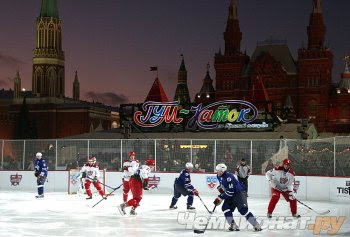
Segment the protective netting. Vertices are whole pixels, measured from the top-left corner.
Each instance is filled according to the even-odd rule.
[[[139,139],[133,140],[17,140],[4,140],[0,141],[1,170],[32,170],[36,152],[41,152],[47,161],[50,170],[67,170],[82,167],[90,154],[96,157],[101,169],[107,169],[107,171],[121,171],[123,161],[127,159],[129,151],[134,151],[138,160],[143,164],[148,159],[155,159],[157,172],[177,172],[183,168],[186,162],[193,162],[196,172],[214,172],[215,166],[219,163],[225,163],[230,170],[234,170],[239,161],[244,158],[254,174],[263,174],[268,170],[280,164],[286,158],[291,159],[293,169],[297,175],[336,176],[350,176],[350,137],[336,137],[327,139],[305,140],[292,140],[288,139],[270,140],[216,140],[212,139],[200,140],[179,139],[175,140],[143,140]]]

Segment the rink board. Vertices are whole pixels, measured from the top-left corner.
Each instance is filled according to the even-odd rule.
[[[301,200],[334,201],[337,202],[350,202],[350,178],[323,177],[309,176],[297,176],[296,181],[297,197]],[[23,191],[36,190],[36,179],[32,171],[0,171],[0,190],[12,191],[16,190]],[[218,182],[215,174],[199,174],[193,173],[191,176],[192,184],[198,189],[201,194],[210,195],[217,195],[217,189]],[[155,173],[150,176],[150,182],[155,188],[151,191],[161,194],[173,193],[174,178],[178,177],[178,173]],[[45,184],[45,190],[51,192],[68,192],[68,171],[49,171],[48,181]],[[252,175],[249,179],[249,188],[248,192],[251,197],[269,197],[271,193],[269,184],[265,177],[261,175]],[[122,176],[122,172],[107,172],[107,185],[114,187],[118,186],[121,182]],[[111,190],[107,189],[107,192]],[[118,192],[121,192],[121,188]]]

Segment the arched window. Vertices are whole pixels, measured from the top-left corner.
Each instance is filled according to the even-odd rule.
[[[40,93],[38,94],[42,93],[43,74],[43,72],[41,68],[40,67],[36,69],[34,76],[34,83],[33,87],[34,85],[33,91],[34,89],[34,93]]]
[[[54,28],[53,24],[51,24],[49,25],[48,36],[48,47],[50,48],[54,48]]]
[[[56,73],[54,69],[55,68],[50,68],[47,73],[48,79],[48,81],[49,85],[48,83],[49,96],[54,96],[56,95],[55,91],[56,93],[56,80],[57,76],[56,78]]]
[[[317,114],[317,105],[316,101],[312,101],[308,103],[310,104],[308,106],[309,114],[309,119],[315,119]]]
[[[56,83],[56,95],[64,95],[64,70],[62,69],[60,69],[58,73],[58,79]]]
[[[38,43],[37,47],[40,48],[44,47],[44,27],[42,23],[41,22],[39,26],[38,39]]]

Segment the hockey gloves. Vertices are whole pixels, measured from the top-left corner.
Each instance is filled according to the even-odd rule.
[[[82,176],[80,177],[85,178],[86,178],[86,172],[82,172]]]
[[[289,192],[289,200],[295,200],[296,198],[293,192]]]
[[[148,178],[146,179],[144,179],[142,185],[143,183],[143,189],[145,190],[149,190],[148,185]]]
[[[36,178],[37,176],[38,178],[39,174],[36,170],[34,174]]]
[[[220,194],[224,193],[224,191],[222,187],[221,186],[217,186],[219,187],[217,188],[220,193]]]
[[[193,195],[198,196],[199,196],[199,193],[197,189],[194,189],[193,191]]]
[[[41,175],[37,177],[40,182],[43,183],[45,182],[46,177]]]
[[[94,177],[93,182],[94,183],[98,182],[98,178],[96,177]]]
[[[222,200],[220,197],[217,197],[214,201],[214,205],[217,206],[221,204]]]

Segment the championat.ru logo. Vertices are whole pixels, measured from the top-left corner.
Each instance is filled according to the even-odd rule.
[[[207,176],[206,178],[206,182],[208,186],[210,189],[214,189],[218,181],[217,177],[213,176]]]
[[[151,189],[158,188],[158,185],[160,181],[160,177],[156,177],[155,174],[153,177],[149,177],[148,188]]]
[[[340,230],[346,219],[346,216],[306,216],[296,219],[290,216],[283,216],[268,218],[264,216],[257,216],[257,220],[263,229],[268,230],[288,230],[286,231],[299,230],[311,231],[315,235],[336,235]],[[185,229],[204,230],[202,229],[213,230],[228,230],[229,225],[223,215],[218,216],[212,215],[198,215],[196,212],[179,212],[177,218],[178,224],[185,226]],[[254,228],[243,215],[242,217],[235,217],[235,222],[238,226],[240,230],[250,230]]]
[[[10,181],[12,186],[17,186],[19,185],[22,178],[22,175],[18,175],[16,172],[16,175],[10,175]]]

